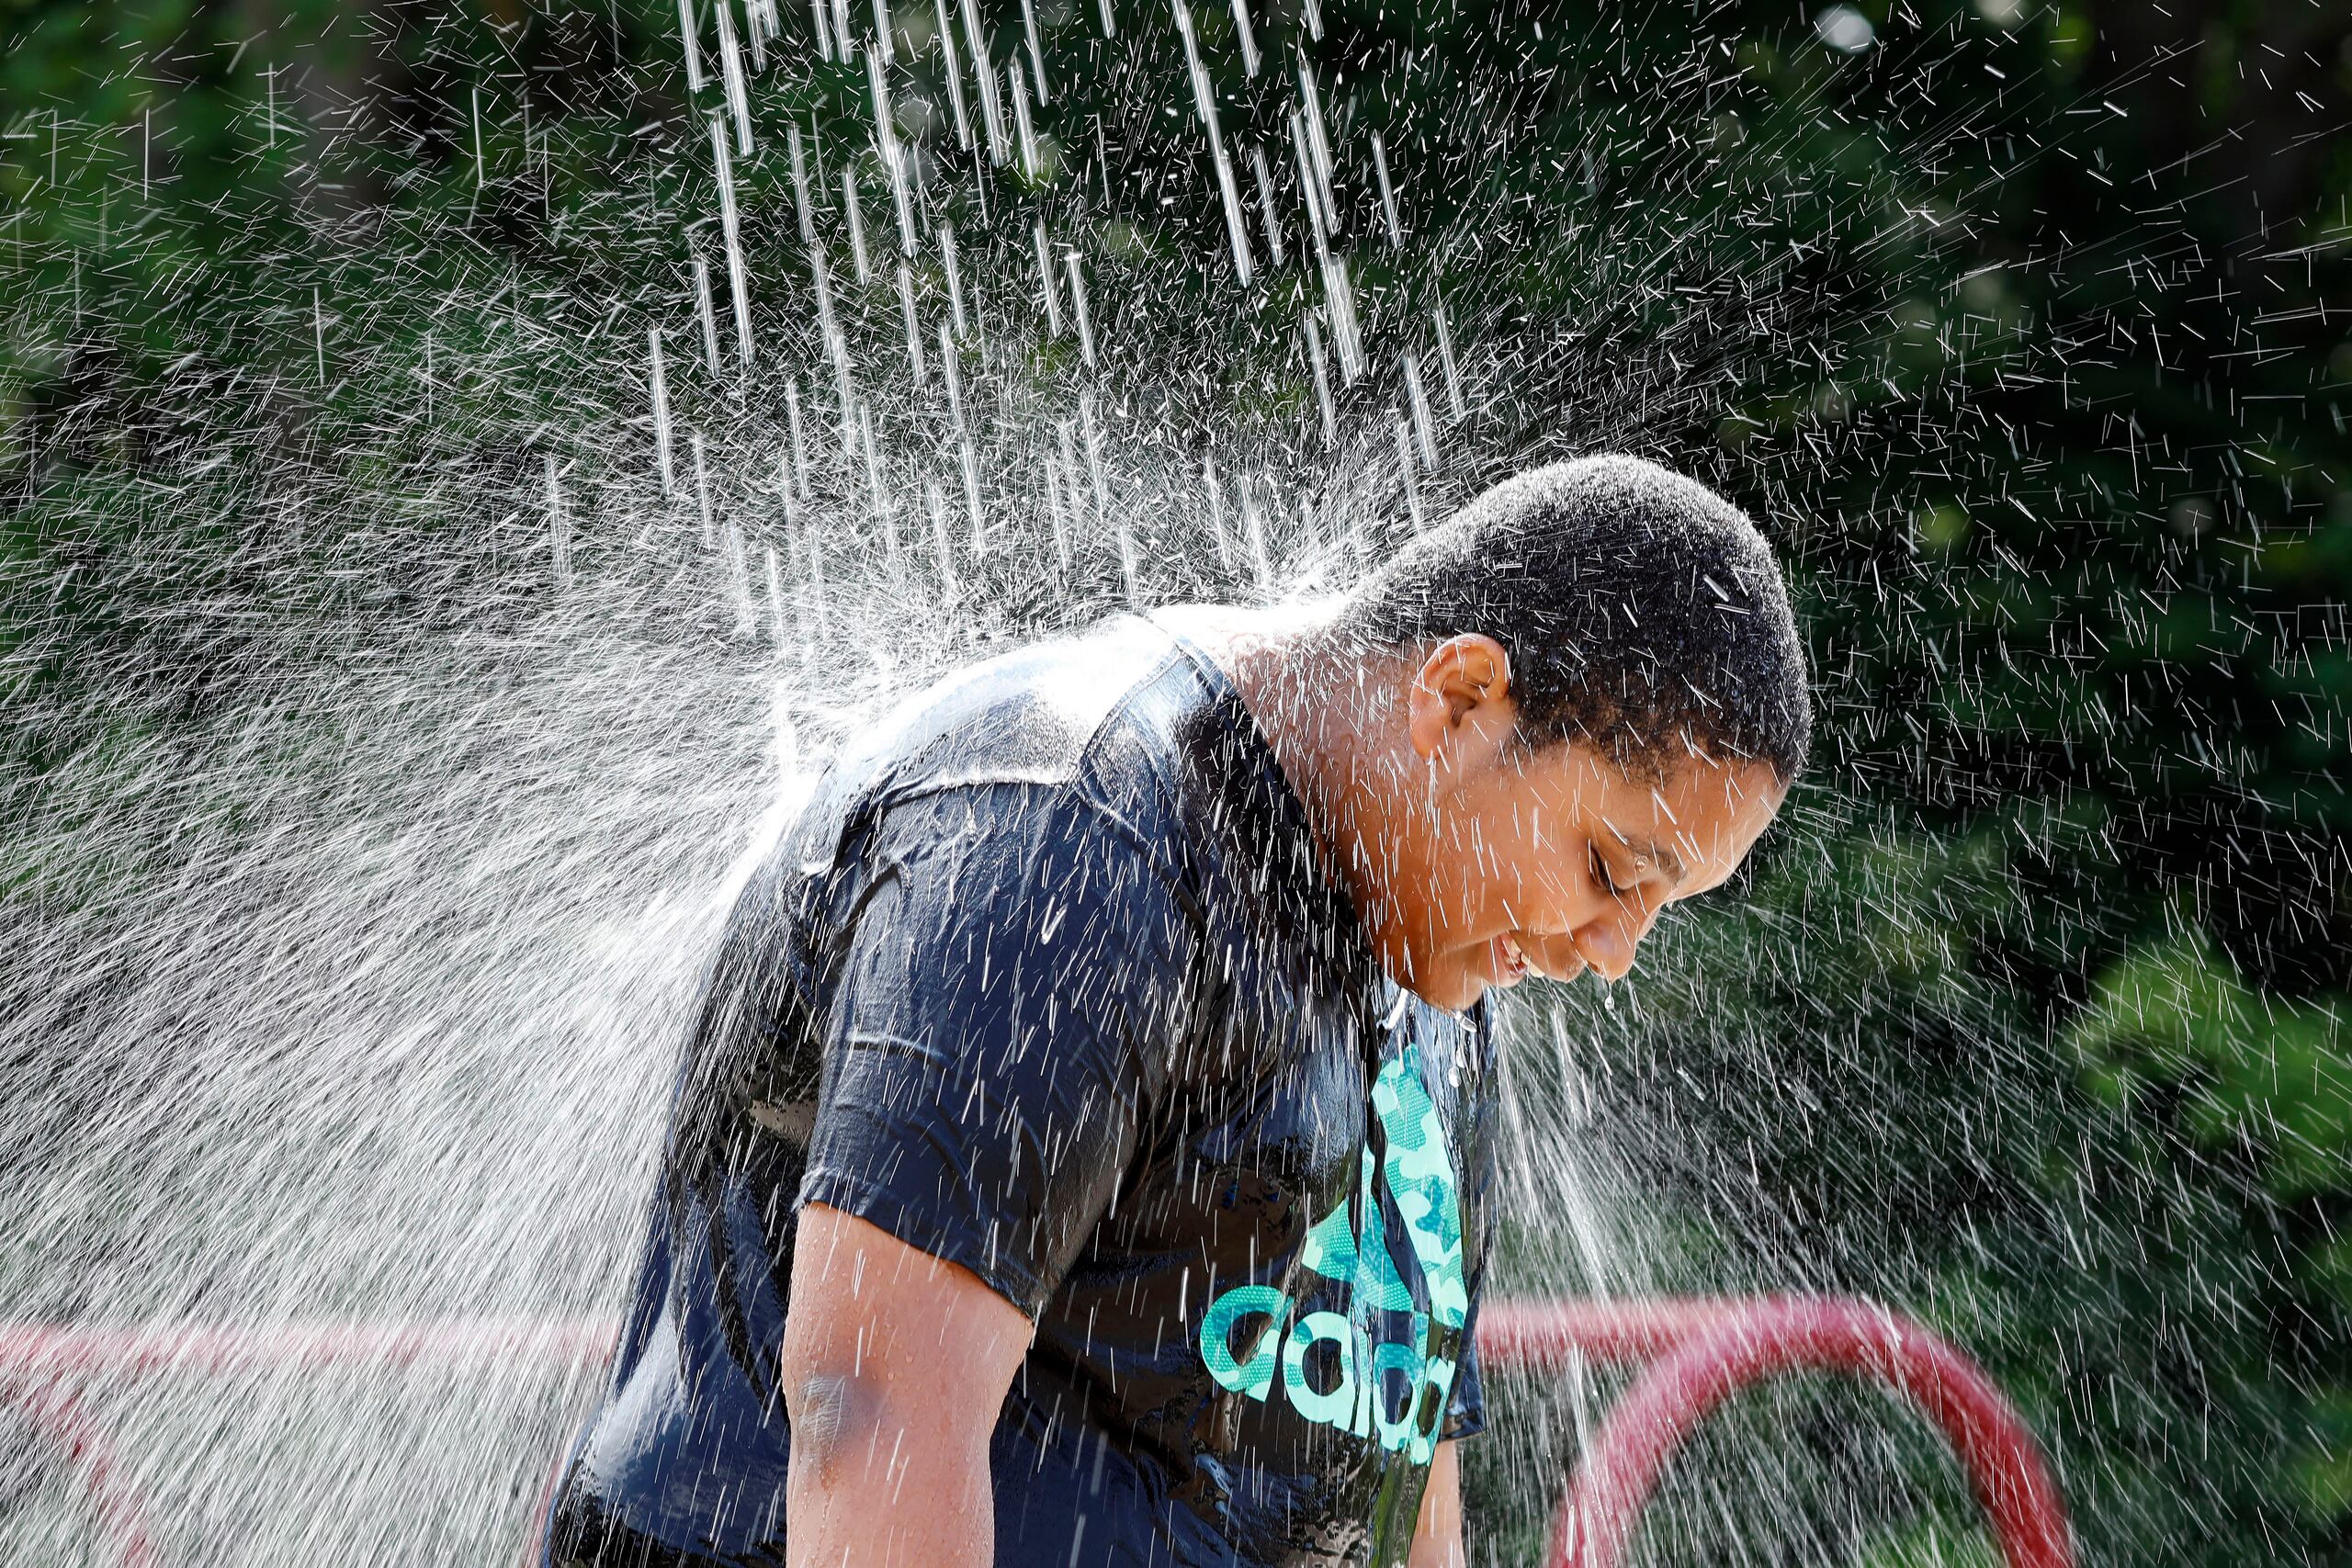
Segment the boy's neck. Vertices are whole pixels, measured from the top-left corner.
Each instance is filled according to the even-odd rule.
[[[1407,801],[1406,762],[1413,761],[1401,715],[1400,682],[1409,677],[1406,660],[1393,653],[1358,649],[1335,634],[1329,607],[1187,605],[1155,612],[1161,620],[1193,642],[1227,675],[1306,810],[1329,869],[1345,885],[1364,928],[1393,975],[1404,951],[1396,891],[1413,881],[1411,837],[1398,830]]]

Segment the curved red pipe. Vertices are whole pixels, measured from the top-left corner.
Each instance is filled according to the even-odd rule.
[[[1786,1297],[1752,1302],[1507,1304],[1479,1325],[1482,1362],[1555,1371],[1577,1354],[1609,1364],[1656,1359],[1611,1411],[1582,1458],[1554,1529],[1547,1560],[1557,1568],[1617,1568],[1642,1510],[1673,1452],[1722,1402],[1751,1384],[1798,1371],[1819,1370],[1868,1373],[1906,1397],[1941,1428],[1967,1472],[2008,1568],[2074,1568],[2073,1541],[2064,1505],[2030,1432],[1988,1379],[1941,1338],[1880,1306],[1849,1301]]]

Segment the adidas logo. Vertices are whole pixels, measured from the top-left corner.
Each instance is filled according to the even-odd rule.
[[[1221,1387],[1263,1403],[1272,1398],[1275,1383],[1295,1413],[1427,1464],[1433,1456],[1457,1370],[1454,1360],[1425,1354],[1431,1324],[1459,1329],[1466,1321],[1468,1303],[1464,1276],[1458,1177],[1442,1121],[1422,1083],[1417,1052],[1408,1045],[1378,1074],[1370,1097],[1387,1143],[1378,1171],[1369,1148],[1361,1153],[1357,1201],[1342,1201],[1309,1230],[1298,1262],[1317,1275],[1350,1287],[1348,1314],[1319,1310],[1295,1317],[1293,1299],[1271,1285],[1241,1285],[1217,1295],[1203,1318],[1198,1341],[1204,1363]],[[1404,1223],[1428,1304],[1421,1306],[1388,1247],[1377,1190],[1383,1188]],[[1410,1314],[1409,1339],[1374,1341],[1368,1320],[1374,1314]],[[1351,1211],[1372,1219],[1369,1237],[1356,1234]],[[1328,1341],[1332,1353],[1316,1357],[1315,1347]],[[1245,1356],[1233,1351],[1237,1338],[1250,1347]],[[1310,1375],[1309,1357],[1324,1371]]]

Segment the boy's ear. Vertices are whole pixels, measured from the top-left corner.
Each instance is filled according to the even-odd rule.
[[[1433,758],[1448,735],[1482,709],[1515,716],[1515,705],[1511,697],[1508,652],[1496,639],[1480,634],[1460,634],[1431,648],[1411,677],[1408,695],[1408,729],[1415,750],[1425,758]]]

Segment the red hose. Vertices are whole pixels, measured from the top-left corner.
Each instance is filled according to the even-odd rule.
[[[1653,1359],[1611,1411],[1584,1455],[1556,1520],[1547,1558],[1557,1568],[1617,1568],[1642,1510],[1672,1453],[1721,1403],[1747,1386],[1792,1371],[1818,1370],[1868,1373],[1904,1395],[1940,1427],[1967,1472],[2008,1568],[2072,1568],[2075,1550],[2064,1506],[2030,1433],[1989,1379],[1940,1338],[1880,1306],[1841,1300],[1795,1298],[1737,1302],[1503,1303],[1482,1315],[1478,1331],[1482,1364],[1557,1371],[1576,1353],[1604,1363]]]

